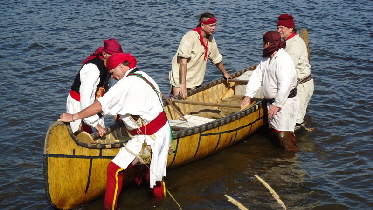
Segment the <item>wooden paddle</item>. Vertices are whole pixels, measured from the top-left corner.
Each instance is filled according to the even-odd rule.
[[[169,105],[176,111],[183,120],[187,122],[187,120],[184,116],[184,115],[176,105],[171,101],[162,93],[161,93],[163,98],[164,98]]]
[[[240,111],[245,109],[256,103],[256,101],[252,102],[250,105],[249,103],[244,106],[240,109]]]
[[[310,60],[310,52],[309,39],[308,32],[306,28],[300,28],[298,33],[300,37],[304,40],[305,43],[307,48],[309,62]]]
[[[229,82],[242,83],[246,83],[244,84],[248,83],[248,80],[232,79],[229,79]]]

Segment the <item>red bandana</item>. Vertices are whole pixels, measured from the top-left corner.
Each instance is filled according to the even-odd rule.
[[[96,58],[97,57],[99,57],[102,61],[103,59],[102,53],[104,48],[105,47],[99,47],[96,51],[85,59],[82,63],[82,65],[86,64],[87,62]]]
[[[196,33],[198,33],[200,37],[200,41],[201,45],[205,48],[204,60],[208,59],[207,58],[208,52],[208,41],[206,44],[203,39],[201,27],[197,27],[197,28],[191,30],[198,32]],[[213,18],[210,18],[205,21],[201,21],[200,23],[207,24],[212,24],[217,22],[215,21],[217,21],[215,17],[211,17]],[[208,39],[209,39],[209,37],[205,37]]]
[[[191,30],[195,31],[199,34],[200,40],[201,45],[205,48],[204,60],[206,60],[208,52],[208,42],[206,43],[204,42],[202,34],[201,27],[197,27],[197,28]]]
[[[263,49],[263,53],[262,57],[268,57],[272,55],[272,53],[282,48],[285,48],[287,42],[281,41],[281,37],[277,31],[267,31],[263,36],[263,40],[265,43],[268,42],[273,44],[267,47],[268,48]]]
[[[112,55],[107,59],[106,64],[107,70],[109,71],[117,67],[119,64],[125,62],[123,61],[128,61],[129,63],[129,68],[131,69],[135,67],[136,67],[137,61],[135,57],[133,57],[130,53],[124,54],[126,53],[117,53]]]
[[[296,33],[292,33],[285,41],[286,41],[292,38],[296,35],[298,35]]]
[[[211,17],[213,18],[210,18],[205,21],[201,21],[201,23],[206,24],[212,24],[217,22],[215,21],[217,21],[215,17]]]
[[[123,53],[123,51],[119,42],[116,40],[112,38],[111,38],[107,40],[104,40],[104,47],[103,51],[111,55],[117,53]]]

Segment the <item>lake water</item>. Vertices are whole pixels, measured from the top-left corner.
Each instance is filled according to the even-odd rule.
[[[178,1],[174,0],[160,1],[84,1],[10,0],[1,2],[0,19],[0,37],[1,105],[0,126],[1,130],[0,169],[0,209],[8,210],[19,209],[51,209],[46,199],[43,172],[43,149],[45,134],[49,126],[64,112],[66,99],[71,84],[85,57],[90,54],[108,38],[116,38],[122,45],[124,51],[129,52],[138,58],[138,67],[151,75],[161,87],[162,92],[167,93],[169,87],[167,74],[171,67],[171,60],[183,35],[197,24],[199,15],[206,11],[214,13],[219,21],[215,36],[227,70],[231,73],[247,68],[260,60],[262,35],[269,30],[276,30],[276,18],[284,12],[294,15],[297,28],[304,27],[308,29],[311,49],[312,74],[315,79],[315,90],[306,118],[307,127],[315,128],[312,132],[304,132],[297,137],[301,152],[294,154],[287,153],[269,143],[260,131],[240,143],[205,159],[168,172],[166,179],[168,189],[176,201],[169,196],[164,201],[154,201],[147,194],[147,188],[126,188],[120,198],[120,209],[180,209],[177,204],[183,209],[239,209],[224,196],[229,195],[249,209],[281,209],[281,207],[255,175],[260,176],[275,190],[288,209],[373,209],[373,129],[372,55],[373,37],[373,1],[332,0],[252,1],[231,0],[219,1]],[[206,83],[222,76],[213,65],[209,64]],[[88,205],[83,209],[102,209],[103,199]]]

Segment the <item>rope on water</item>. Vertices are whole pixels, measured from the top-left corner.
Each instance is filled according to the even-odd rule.
[[[180,205],[172,195],[169,191],[170,190],[166,189],[167,192],[174,201],[178,206],[181,210],[182,210],[181,206]]]
[[[262,179],[257,175],[255,175],[256,178],[261,182],[262,182],[265,187],[270,191],[272,195],[283,208],[286,209],[286,206],[285,205],[274,190]]]
[[[228,195],[224,195],[228,198],[228,202],[229,201],[235,205],[241,210],[250,210],[244,206],[239,202],[235,200],[235,199]]]
[[[313,128],[308,128],[304,125],[303,124],[300,126],[304,127],[305,130],[309,132],[311,132],[315,129]]]

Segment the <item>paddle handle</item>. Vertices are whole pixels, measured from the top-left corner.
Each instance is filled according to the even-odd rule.
[[[169,105],[177,112],[182,119],[183,120],[187,122],[187,120],[184,116],[183,113],[181,113],[174,103],[169,100],[163,93],[161,93],[163,98],[164,98]]]
[[[229,79],[228,82],[232,82],[239,83],[247,84],[248,82],[248,80],[233,79]]]
[[[224,107],[236,108],[240,108],[240,105],[226,104],[211,103],[201,102],[194,101],[178,100],[174,99],[171,101],[178,103],[188,104],[195,105],[209,106]]]

